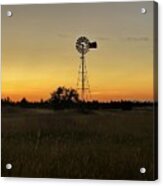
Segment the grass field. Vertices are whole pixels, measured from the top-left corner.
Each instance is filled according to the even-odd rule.
[[[154,175],[153,144],[153,113],[152,108],[148,108],[134,109],[130,111],[112,110],[99,110],[84,114],[74,110],[55,111],[43,109],[25,109],[21,108],[3,107],[2,112],[2,176],[27,177],[44,177],[67,178],[107,179],[129,179],[152,180]],[[10,162],[14,167],[10,170],[6,170],[5,165]],[[145,167],[147,171],[144,175],[139,172],[141,167]]]

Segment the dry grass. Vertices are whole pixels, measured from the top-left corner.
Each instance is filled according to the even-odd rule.
[[[152,109],[145,109],[128,111],[112,110],[107,110],[95,111],[89,114],[83,114],[73,110],[57,111],[34,109],[7,108],[3,108],[2,113],[2,176],[29,177],[44,177],[67,178],[110,179],[133,179],[152,180],[154,171],[153,162],[153,121]],[[5,163],[12,163],[14,169],[10,170],[5,170]],[[140,167],[146,167],[147,171],[143,176],[139,171]]]

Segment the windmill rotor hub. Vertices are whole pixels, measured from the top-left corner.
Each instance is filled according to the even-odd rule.
[[[89,50],[89,42],[90,44],[89,40],[85,37],[83,36],[79,38],[78,38],[76,42],[76,48],[78,52],[82,54],[86,54]]]

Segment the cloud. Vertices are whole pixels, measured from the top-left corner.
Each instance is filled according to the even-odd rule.
[[[106,41],[110,39],[109,37],[97,37],[96,36],[97,40]]]
[[[67,34],[64,34],[60,33],[59,32],[58,37],[63,38],[70,38],[71,36]]]
[[[99,95],[103,92],[97,91],[91,91],[91,94],[94,95]]]
[[[130,36],[125,39],[128,41],[145,41],[143,42],[149,41],[149,38],[145,36],[140,36],[142,37],[138,36],[139,37],[135,36]]]

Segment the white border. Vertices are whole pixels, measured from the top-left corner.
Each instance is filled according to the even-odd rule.
[[[62,3],[85,3],[83,2],[88,3],[94,3],[98,2],[96,3],[102,2],[100,3],[105,2],[133,2],[133,0],[109,0],[111,1],[105,0],[77,0],[79,1],[75,0],[47,0],[49,1],[41,0],[22,0],[24,1],[16,0],[1,0],[1,4],[0,2],[1,5],[14,4],[50,4],[57,3],[55,4]],[[139,2],[143,1],[141,0],[134,0]],[[143,0],[145,1],[151,1],[149,0]]]
[[[161,33],[163,33],[163,26],[161,21],[159,21],[159,158],[159,180],[155,181],[156,182],[136,181],[126,181],[94,180],[82,180],[60,179],[35,179],[29,178],[31,179],[23,178],[0,178],[0,185],[3,186],[3,185],[8,186],[30,186],[34,186],[39,183],[39,186],[46,185],[53,185],[58,186],[56,185],[65,186],[63,185],[70,186],[74,186],[78,185],[87,186],[93,186],[104,185],[115,186],[119,185],[124,186],[137,185],[141,186],[148,185],[163,185],[163,162],[161,157],[163,157],[163,150],[162,146],[163,142],[163,113],[162,115],[163,109],[163,100],[161,96],[162,94],[163,96],[163,72],[163,62],[162,64],[163,58],[163,38],[161,37]],[[100,1],[90,0],[78,0],[80,1],[74,0],[47,0],[49,1],[43,0],[21,0],[23,1],[17,0],[1,0],[0,4],[2,5],[7,4],[40,4],[61,3],[69,3],[76,2],[74,3],[89,2],[123,2],[123,0],[114,0],[110,1],[104,0]],[[163,20],[163,0],[156,0],[159,4],[159,20]],[[131,1],[125,1],[128,2],[133,2],[133,0],[129,0]]]

